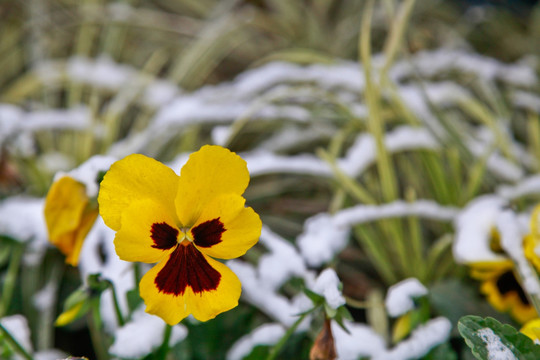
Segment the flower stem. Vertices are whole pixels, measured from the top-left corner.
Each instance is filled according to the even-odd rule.
[[[172,331],[172,326],[167,324],[164,330],[163,340],[162,344],[159,349],[156,358],[158,360],[165,360],[167,355],[169,351],[169,343]]]
[[[124,319],[120,308],[116,291],[114,285],[111,281],[107,280],[107,282],[112,292],[114,306],[117,319],[119,325],[122,326],[126,323]]]
[[[0,324],[0,334],[2,334],[7,343],[9,343],[15,350],[18,353],[24,358],[27,360],[33,360],[33,358],[17,341],[1,323]]]
[[[272,360],[276,359],[277,356],[285,344],[296,330],[300,324],[310,312],[307,312],[300,315],[300,316],[294,324],[290,327],[279,341],[271,350],[266,360]]]
[[[88,321],[91,339],[93,344],[96,355],[97,360],[108,360],[109,358],[104,338],[103,338],[101,330],[102,326],[102,322],[100,312],[100,302],[99,298],[93,298],[91,306],[91,312]]]

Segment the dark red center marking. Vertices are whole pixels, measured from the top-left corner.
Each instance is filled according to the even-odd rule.
[[[165,250],[169,249],[176,245],[177,245],[177,239],[179,231],[166,223],[162,222],[163,223],[156,223],[152,224],[151,231],[151,237],[154,242],[152,246],[154,248]]]
[[[222,275],[210,265],[202,254],[191,243],[187,245],[178,245],[171,254],[166,264],[159,272],[154,281],[160,292],[177,296],[184,294],[186,287],[190,286],[194,293],[196,294],[217,289]]]
[[[197,246],[202,247],[210,247],[222,241],[221,239],[222,233],[226,230],[223,224],[220,220],[220,218],[216,218],[202,223],[191,229],[191,232],[193,236],[194,242]]]

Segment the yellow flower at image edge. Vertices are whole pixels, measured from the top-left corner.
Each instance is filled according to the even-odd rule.
[[[520,332],[524,334],[534,341],[535,343],[539,344],[540,342],[540,318],[535,318],[535,319],[528,321],[520,330]]]
[[[98,212],[97,207],[91,205],[87,195],[85,185],[68,176],[64,176],[52,184],[45,200],[44,214],[49,236],[49,241],[59,249],[66,257],[66,263],[77,266],[81,249],[85,238],[97,218]]]
[[[175,325],[190,314],[200,321],[206,321],[237,306],[241,291],[240,281],[228,267],[213,258],[230,259],[241,256],[259,240],[262,224],[259,217],[251,208],[245,208],[245,199],[241,196],[249,184],[249,175],[245,161],[227,149],[217,146],[207,145],[191,155],[178,176],[170,168],[155,160],[139,154],[131,155],[113,164],[102,181],[98,198],[100,212],[106,224],[117,232],[114,241],[117,254],[122,260],[158,263],[144,275],[140,283],[140,293],[145,302],[147,312],[157,315],[170,325]]]

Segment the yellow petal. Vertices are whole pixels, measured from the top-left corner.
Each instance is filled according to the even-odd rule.
[[[129,207],[123,211],[122,218],[122,227],[116,234],[114,241],[116,251],[120,259],[127,261],[137,261],[150,263],[154,263],[159,261],[171,252],[177,244],[177,239],[182,235],[176,225],[177,220],[175,218],[174,213],[170,213],[162,204],[148,199],[133,201]]]
[[[67,255],[65,262],[73,266],[78,266],[79,257],[84,241],[87,235],[91,229],[98,215],[98,209],[87,210],[83,215],[78,229],[74,232],[73,237],[73,246],[70,252],[65,254]]]
[[[209,203],[202,212],[198,220],[191,230],[191,234],[195,244],[201,252],[213,257],[224,259],[231,259],[241,256],[254,245],[257,243],[261,233],[262,223],[259,217],[252,208],[244,208],[245,199],[239,195],[231,194],[219,196]]]
[[[249,182],[249,175],[246,162],[237,155],[229,150],[222,147],[206,145],[190,156],[188,161],[182,168],[175,201],[176,209],[179,220],[186,227],[191,227],[197,220],[205,207],[218,195],[230,193],[241,195],[245,190]]]
[[[65,176],[53,183],[46,197],[44,209],[44,214],[51,242],[56,245],[55,243],[58,237],[73,231],[79,226],[82,215],[88,203],[88,198],[85,191],[85,186],[72,178]]]
[[[85,186],[68,176],[64,176],[57,181],[52,185],[45,202],[44,213],[49,235],[50,242],[56,246],[62,253],[66,255],[66,263],[76,266],[78,264],[79,256],[84,240],[93,225],[98,214],[97,210],[90,207],[88,198],[85,191]]]
[[[77,319],[79,314],[83,307],[84,303],[84,302],[81,301],[74,306],[70,309],[65,311],[59,315],[55,322],[55,326],[64,326],[72,322]]]
[[[140,293],[147,307],[146,312],[159,316],[168,324],[175,325],[190,314],[200,321],[206,321],[213,318],[219,314],[237,306],[241,291],[241,285],[239,280],[233,272],[223,264],[204,255],[196,250],[194,246],[190,244],[186,246],[180,245],[168,258],[163,260],[145,274],[140,283]],[[211,281],[207,278],[208,273],[213,274]]]
[[[129,207],[136,200],[148,199],[158,203],[170,213],[174,213],[174,200],[178,185],[178,176],[170,168],[155,160],[140,154],[133,154],[113,164],[101,183],[98,198],[100,213],[105,223],[114,230],[118,231],[121,227],[122,212]]]

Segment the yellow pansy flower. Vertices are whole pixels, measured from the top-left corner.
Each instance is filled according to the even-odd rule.
[[[515,276],[513,270],[513,265],[502,261],[498,264],[492,263],[488,269],[486,264],[482,264],[484,267],[478,267],[472,266],[471,276],[482,281],[480,291],[485,295],[488,302],[498,311],[503,312],[508,312],[517,322],[524,323],[538,316],[536,312]]]
[[[98,213],[97,206],[91,204],[90,200],[86,193],[86,189],[85,185],[68,176],[64,176],[54,182],[49,191],[45,200],[44,210],[44,214],[49,236],[49,241],[59,249],[66,257],[66,263],[77,266],[81,249],[85,238],[97,218]]]
[[[206,321],[237,306],[241,291],[240,281],[228,267],[213,258],[230,259],[241,256],[258,241],[263,223],[253,209],[245,206],[245,199],[241,196],[250,182],[246,162],[233,152],[221,147],[207,145],[191,155],[178,176],[170,168],[155,160],[139,154],[131,155],[113,164],[102,181],[98,198],[101,214],[105,223],[116,232],[114,243],[118,255],[122,260],[158,263],[144,275],[140,283],[140,295],[144,299],[148,313],[157,315],[170,325],[176,324],[191,314],[200,321]]]

